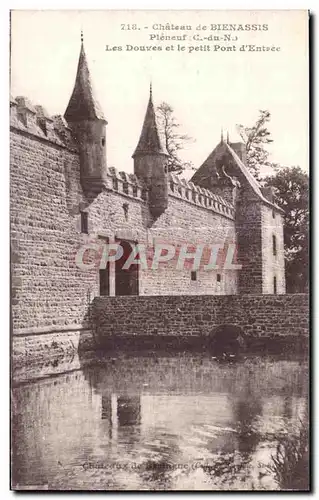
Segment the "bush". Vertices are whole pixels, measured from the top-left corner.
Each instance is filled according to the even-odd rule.
[[[280,438],[276,449],[276,453],[271,457],[272,463],[268,466],[268,470],[272,472],[277,483],[282,490],[290,490],[309,491],[310,487],[309,474],[309,444],[308,421],[302,421],[297,435],[289,435]]]

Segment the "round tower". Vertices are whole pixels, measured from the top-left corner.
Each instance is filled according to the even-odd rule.
[[[167,161],[169,155],[161,139],[156,120],[152,96],[152,88],[150,85],[150,95],[142,130],[138,144],[132,157],[134,160],[134,174],[143,181],[148,191],[148,199],[150,211],[154,217],[159,217],[166,209],[168,205],[168,172]]]
[[[80,172],[82,188],[86,191],[94,191],[100,192],[106,184],[106,128],[107,122],[100,106],[94,95],[83,42],[83,35],[81,32],[81,48],[74,88],[64,116],[75,136],[79,145],[80,161]]]

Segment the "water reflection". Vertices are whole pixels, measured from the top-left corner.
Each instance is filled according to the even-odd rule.
[[[305,410],[307,381],[307,369],[305,363],[272,359],[248,359],[233,363],[219,363],[210,357],[180,355],[159,357],[118,355],[117,359],[105,357],[79,371],[15,387],[13,391],[12,440],[12,482],[18,489],[29,485],[39,487],[44,485],[50,489],[144,490],[217,489],[275,489],[277,485],[266,468],[279,436],[302,416]]]
[[[117,414],[118,422],[119,426],[125,426],[132,425],[139,426],[141,419],[141,402],[140,395],[134,396],[129,397],[125,396],[119,396],[117,399]]]

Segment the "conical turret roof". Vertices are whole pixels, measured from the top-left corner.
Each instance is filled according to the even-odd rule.
[[[64,115],[65,119],[69,122],[73,122],[85,120],[93,120],[97,119],[106,121],[100,105],[94,95],[91,79],[84,47],[83,40],[81,37],[81,47],[77,71],[74,88],[68,105]]]
[[[152,97],[152,89],[150,86],[150,95],[148,104],[141,133],[138,144],[133,155],[133,159],[136,156],[140,156],[149,154],[153,155],[158,154],[169,156],[158,129],[154,107]]]

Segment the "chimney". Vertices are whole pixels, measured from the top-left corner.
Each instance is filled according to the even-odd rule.
[[[246,165],[247,161],[246,150],[246,146],[244,143],[240,142],[236,143],[230,143],[230,146],[244,164]]]

